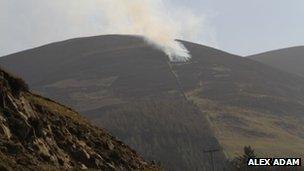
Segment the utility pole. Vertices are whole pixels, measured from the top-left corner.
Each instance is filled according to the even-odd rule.
[[[204,150],[204,153],[209,153],[211,158],[212,170],[213,171],[215,171],[215,167],[214,156],[215,153],[221,151],[221,149],[219,148],[215,149]]]
[[[185,92],[180,80],[176,72],[174,71],[171,61],[169,61],[167,62],[170,70],[173,76],[174,77],[180,91],[180,92],[182,95],[185,101],[188,101],[188,99]],[[216,171],[215,170],[214,153],[218,152],[222,150],[221,147],[219,147],[215,149],[204,150],[204,153],[210,153],[212,166],[212,171]],[[198,109],[197,111],[200,113],[203,113]],[[195,106],[197,107],[196,104]]]

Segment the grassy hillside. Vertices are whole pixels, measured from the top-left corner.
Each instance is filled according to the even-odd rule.
[[[115,106],[108,108],[85,112],[86,116],[91,120],[98,125],[102,125],[105,127],[110,128],[110,132],[124,140],[128,144],[142,154],[149,160],[155,160],[168,168],[172,170],[211,170],[210,160],[210,156],[204,153],[205,150],[221,148],[214,136],[209,124],[204,116],[197,109],[194,105],[183,100],[167,99],[145,99],[140,102],[135,102],[131,104],[127,104],[119,107]],[[225,160],[220,152],[215,154],[216,161],[222,162]],[[221,163],[219,163],[217,169],[221,169]],[[100,115],[101,110],[104,114]]]
[[[34,90],[48,97],[55,99],[76,109],[86,116],[94,112],[96,117],[90,119],[99,126],[104,127],[120,139],[125,141],[147,159],[162,162],[165,168],[173,170],[194,170],[207,170],[211,168],[209,155],[202,152],[211,145],[218,146],[218,142],[214,137],[213,131],[209,129],[204,130],[209,124],[202,113],[181,113],[177,111],[188,111],[184,107],[188,106],[179,90],[176,79],[169,68],[167,56],[162,52],[146,44],[141,38],[129,36],[102,36],[98,37],[70,40],[41,47],[7,57],[2,58],[1,64],[21,75],[28,81]],[[143,101],[151,100],[158,101],[162,100],[162,104],[169,104],[164,106],[142,105]],[[121,117],[122,113],[104,115],[104,109],[124,110],[127,115]],[[199,115],[199,127],[195,128],[191,123],[193,115]],[[224,155],[220,151],[215,161],[222,167]],[[116,118],[118,123],[121,118],[125,118],[124,125],[130,129],[121,129],[122,124],[112,124]],[[147,139],[148,135],[155,137],[153,142]],[[133,107],[136,103],[139,111],[134,111]],[[37,65],[31,61],[47,65]],[[177,108],[170,107],[172,102]],[[158,123],[154,126],[149,122]],[[162,119],[167,118],[166,124]],[[176,105],[183,102],[185,105]],[[127,110],[124,106],[130,106]],[[183,115],[184,120],[179,119]],[[188,136],[179,136],[189,134]]]
[[[256,148],[257,152],[266,156],[304,156],[300,153],[304,150],[303,140],[304,136],[304,127],[302,123],[304,118],[304,81],[301,77],[277,70],[247,59],[223,53],[218,53],[214,50],[203,47],[199,45],[186,43],[194,57],[191,62],[185,65],[176,65],[174,68],[179,76],[185,90],[188,98],[194,102],[200,108],[202,112],[207,113],[220,142],[223,145],[227,155],[231,157],[241,152],[243,146],[249,144]]]
[[[282,70],[291,73],[304,77],[304,49],[303,45],[298,47],[294,47],[277,50],[267,52],[250,56],[247,57],[254,60],[255,60],[268,65]]]
[[[224,152],[228,157],[232,157],[241,151],[244,145],[252,145],[259,153],[267,155],[284,155],[299,156],[303,148],[303,134],[304,88],[304,79],[300,77],[281,71],[252,60],[233,55],[208,47],[188,42],[183,42],[193,56],[192,60],[186,63],[170,63],[164,53],[146,44],[140,37],[110,35],[69,40],[49,45],[4,57],[0,59],[1,64],[25,78],[34,90],[46,96],[51,97],[75,108],[99,126],[104,127],[120,139],[126,142],[149,160],[161,161],[166,169],[179,170],[210,170],[210,154],[204,153],[204,149],[217,148],[220,143],[224,148]],[[222,163],[223,153],[219,152],[215,162],[221,167]],[[187,99],[183,98],[185,92]]]

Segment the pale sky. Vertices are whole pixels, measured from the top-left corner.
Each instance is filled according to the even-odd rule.
[[[168,13],[177,24],[179,33],[177,38],[181,38],[217,48],[232,53],[240,55],[248,55],[281,48],[293,46],[304,45],[304,0],[163,0],[162,2]],[[97,0],[0,0],[0,56],[16,52],[30,48],[53,42],[81,36],[90,36],[111,33],[106,30],[108,21],[105,22],[102,18],[104,8],[92,3]],[[100,0],[104,3],[112,0]],[[119,33],[123,33],[123,27],[121,28]]]

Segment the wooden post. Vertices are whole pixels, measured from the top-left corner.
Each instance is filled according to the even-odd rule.
[[[215,171],[215,163],[214,159],[215,161],[214,157],[214,153],[221,151],[221,149],[220,148],[216,149],[204,150],[204,153],[209,153],[211,158],[212,171]]]

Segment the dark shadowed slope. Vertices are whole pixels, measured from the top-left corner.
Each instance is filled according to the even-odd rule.
[[[303,77],[304,77],[304,49],[303,45],[298,47],[294,47],[277,50],[271,51],[264,53],[249,56],[249,58],[271,66],[291,73],[299,75]]]
[[[211,170],[209,154],[202,152],[205,150],[219,148],[218,140],[223,147],[226,155],[231,157],[242,150],[243,146],[250,145],[256,148],[258,153],[267,156],[287,155],[300,156],[304,148],[304,129],[303,125],[304,97],[304,79],[267,66],[252,60],[233,55],[208,47],[188,42],[183,42],[193,56],[192,60],[186,63],[169,63],[164,53],[146,44],[141,38],[129,36],[120,36],[110,35],[69,40],[49,45],[4,57],[0,59],[1,64],[28,80],[32,88],[42,94],[60,101],[75,108],[98,125],[104,127],[141,153],[146,159],[160,161],[166,169],[177,170]],[[222,153],[216,153],[216,163],[221,166]],[[188,99],[183,99],[183,89]]]
[[[0,170],[56,170],[79,169],[86,169],[84,168],[107,170],[161,170],[147,163],[130,148],[107,133],[103,130],[90,125],[86,120],[77,113],[70,109],[53,101],[34,94],[30,93],[26,84],[19,78],[14,77],[0,68],[0,150]]]

